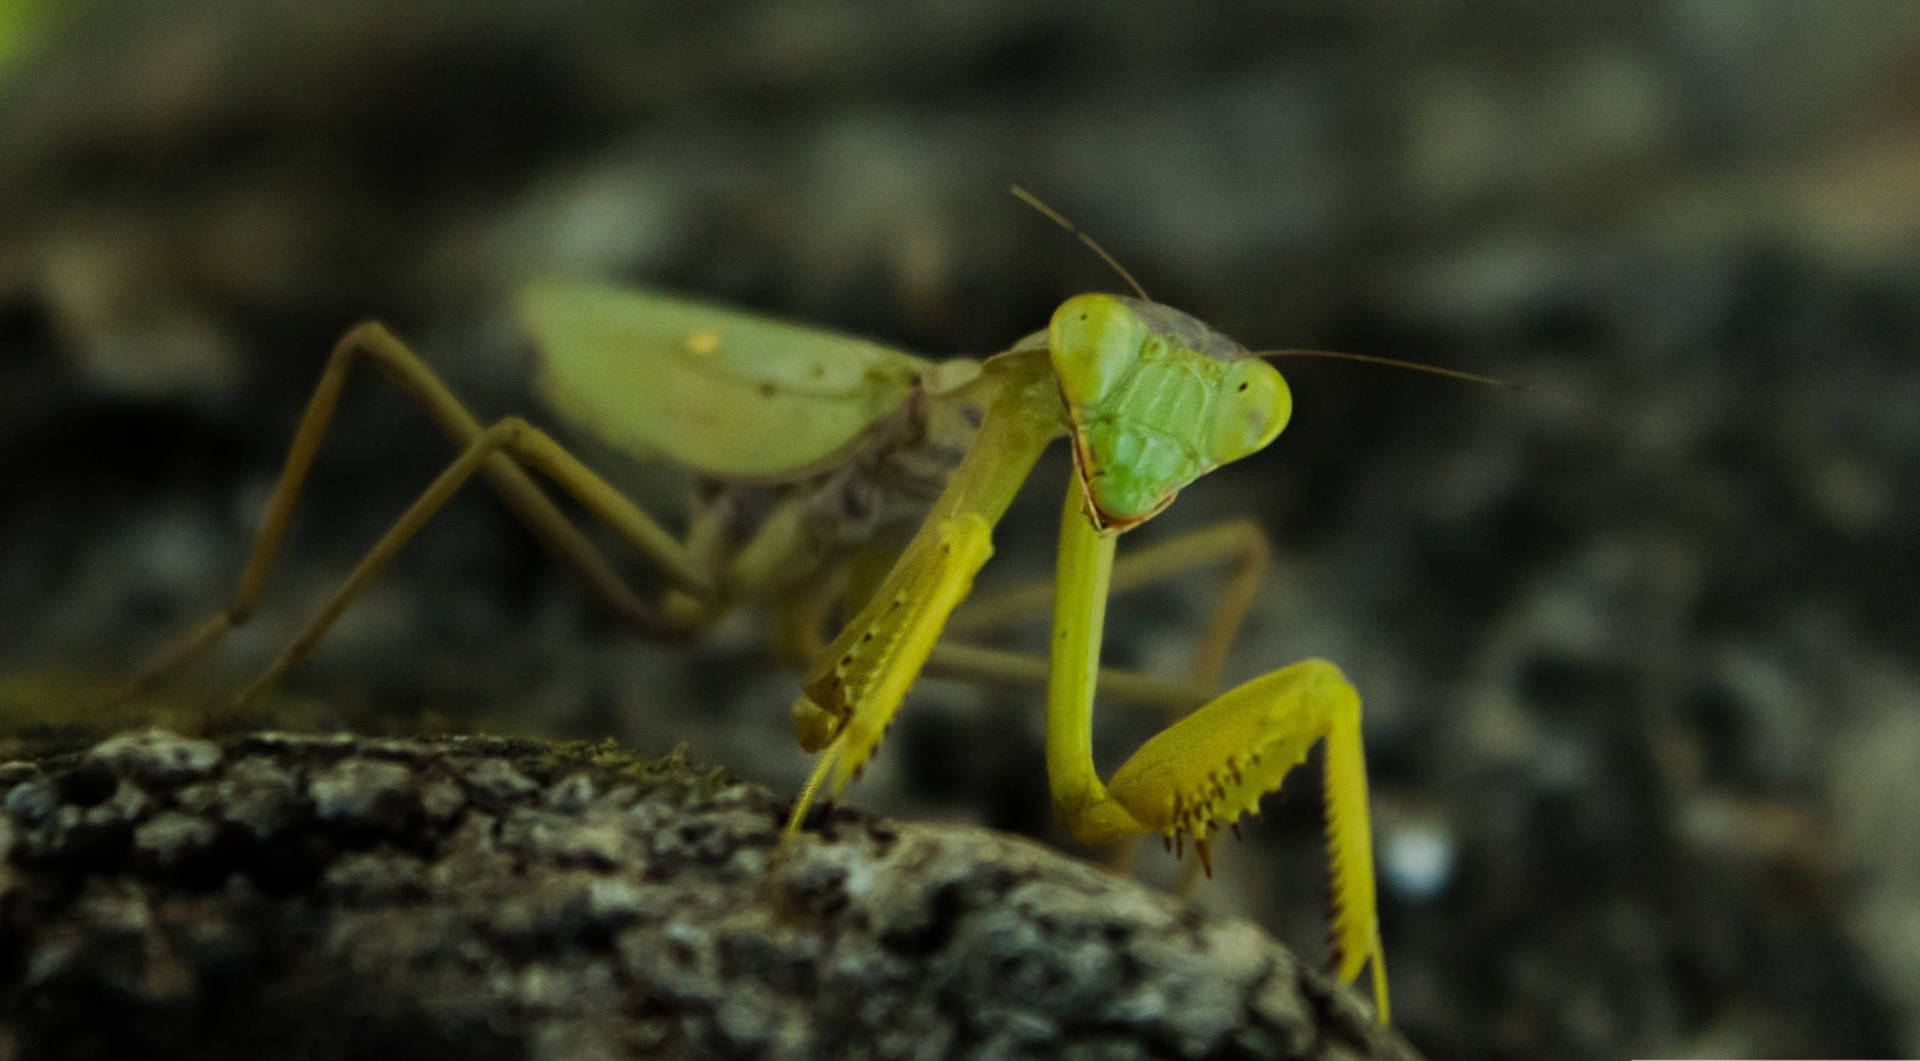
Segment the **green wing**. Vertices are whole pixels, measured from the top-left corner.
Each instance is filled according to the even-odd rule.
[[[800,478],[828,467],[876,421],[901,407],[927,364],[916,357],[860,339],[717,306],[652,293],[584,282],[550,282],[528,287],[519,300],[520,317],[539,348],[541,395],[560,412],[607,443],[640,457],[668,459],[715,478],[784,481]]]

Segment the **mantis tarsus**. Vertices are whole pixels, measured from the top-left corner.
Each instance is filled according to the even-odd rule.
[[[295,640],[228,708],[237,712],[313,649],[328,627],[410,537],[475,473],[486,479],[533,532],[619,614],[656,633],[694,635],[738,602],[770,600],[778,652],[810,663],[791,721],[803,748],[820,756],[787,824],[790,839],[820,788],[836,796],[874,753],[911,683],[924,667],[976,678],[1044,683],[1047,701],[1046,758],[1055,815],[1082,842],[1157,834],[1207,860],[1212,834],[1249,812],[1324,737],[1325,816],[1331,875],[1334,971],[1349,982],[1370,962],[1379,1019],[1387,1019],[1387,991],[1377,920],[1358,694],[1333,663],[1306,659],[1214,695],[1218,668],[1260,577],[1267,546],[1251,522],[1204,530],[1114,561],[1118,536],[1158,514],[1193,479],[1268,446],[1292,413],[1286,381],[1258,355],[1192,317],[1144,297],[1084,293],[1064,301],[1045,328],[989,359],[930,362],[869,342],[712,306],[583,282],[532,286],[518,307],[542,357],[541,388],[555,406],[601,440],[626,451],[675,461],[718,483],[676,537],[541,430],[514,416],[483,427],[408,348],[378,324],[359,325],[337,343],[299,427],[232,602],[165,650],[129,684],[138,691],[181,668],[246,619],[260,595],[298,493],[353,363],[367,359],[415,399],[460,453],[379,540]],[[1227,559],[1236,566],[1184,682],[1101,669],[1101,633],[1109,590]],[[1047,444],[1064,435],[1072,449],[1052,589],[1009,592],[961,606],[991,550],[990,533]],[[1148,741],[1104,783],[1092,763],[1091,722],[1095,692],[1188,713]],[[654,604],[632,589],[527,471],[556,485],[653,561],[672,588]],[[938,640],[1052,605],[1052,639],[1047,661]],[[881,530],[916,517],[919,526],[903,549]],[[836,599],[851,619],[824,644],[825,621]]]

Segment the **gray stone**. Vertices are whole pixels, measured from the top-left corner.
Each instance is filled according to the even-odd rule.
[[[44,760],[45,777],[17,784],[0,819],[0,838],[33,831],[36,845],[1,844],[0,934],[19,943],[20,962],[0,967],[0,1035],[19,1056],[157,1056],[250,1059],[296,1032],[303,1058],[411,1057],[421,1042],[445,1056],[783,1058],[1415,1056],[1396,1038],[1248,923],[1210,921],[1138,885],[1025,841],[973,828],[886,823],[836,812],[826,833],[804,833],[781,862],[769,862],[784,811],[765,791],[673,757],[651,765],[599,748],[489,739],[358,742],[244,738],[155,776],[151,757],[115,750]],[[443,800],[442,814],[419,814],[424,792],[454,776],[486,789],[473,803]],[[84,812],[61,794],[117,784]],[[132,834],[116,848],[97,835],[114,822]],[[625,807],[591,797],[619,790]],[[133,776],[173,778],[142,789]],[[169,746],[145,734],[137,747]]]
[[[90,757],[111,766],[122,775],[150,784],[175,784],[205,776],[219,763],[222,753],[219,745],[204,740],[184,738],[161,730],[149,730],[113,738],[95,746],[89,753]]]
[[[316,815],[323,821],[375,826],[399,826],[410,808],[418,805],[418,793],[413,772],[403,764],[360,758],[350,758],[326,770],[311,781],[308,787]]]

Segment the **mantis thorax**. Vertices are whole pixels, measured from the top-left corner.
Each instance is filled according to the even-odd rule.
[[[1110,294],[1085,294],[1069,299],[1053,314],[1048,333],[1050,353],[1073,439],[1075,466],[1087,493],[1089,518],[1101,529],[1126,530],[1165,509],[1181,488],[1212,469],[1265,448],[1288,422],[1291,410],[1290,392],[1280,373],[1235,342],[1193,317],[1161,304]]]

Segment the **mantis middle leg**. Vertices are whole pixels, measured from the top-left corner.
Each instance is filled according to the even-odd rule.
[[[1113,568],[1110,590],[1122,591],[1182,576],[1220,562],[1229,565],[1229,583],[1215,599],[1183,682],[1101,668],[1100,694],[1183,714],[1203,704],[1217,688],[1226,658],[1269,564],[1270,548],[1260,528],[1250,519],[1235,519],[1194,530],[1119,557]],[[1045,659],[948,641],[935,648],[927,664],[930,673],[989,681],[1003,681],[1040,688],[1047,686]],[[948,637],[977,633],[1027,617],[1047,614],[1054,604],[1054,583],[1050,578],[967,601],[954,613],[947,626]]]

